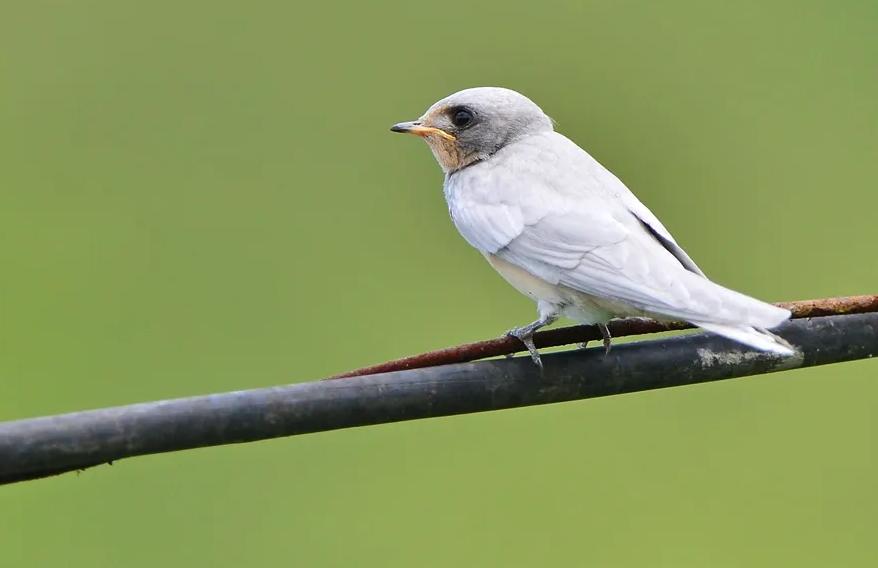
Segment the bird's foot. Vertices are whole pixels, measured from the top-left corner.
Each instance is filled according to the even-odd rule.
[[[603,339],[603,343],[605,350],[605,356],[609,355],[611,349],[612,343],[612,337],[608,328],[606,324],[598,323],[597,325],[601,333]]]
[[[557,318],[559,314],[557,306],[540,301],[538,305],[540,315],[539,319],[527,325],[509,330],[505,335],[516,338],[527,348],[534,363],[539,369],[542,376],[543,369],[543,365],[538,351],[535,346],[533,339],[533,335],[537,330],[554,322]]]
[[[538,351],[535,346],[533,339],[534,329],[529,325],[519,328],[515,328],[507,332],[506,336],[518,338],[527,349],[535,365],[537,365],[542,372],[543,365]],[[508,354],[507,357],[510,357],[514,354]]]
[[[605,356],[609,354],[612,346],[612,337],[608,328],[605,324],[596,324],[600,331],[603,339],[603,345],[605,349]],[[579,349],[587,349],[589,341],[586,341],[579,344]]]

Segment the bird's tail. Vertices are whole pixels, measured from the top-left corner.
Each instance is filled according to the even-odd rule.
[[[692,321],[693,324],[704,329],[757,349],[782,355],[792,355],[797,352],[788,342],[765,329],[744,325],[735,325]]]

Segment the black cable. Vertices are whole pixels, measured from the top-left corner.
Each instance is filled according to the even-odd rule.
[[[801,350],[801,355],[787,358],[751,350],[709,333],[616,345],[606,357],[602,347],[543,355],[545,370],[542,376],[528,357],[466,363],[331,380],[146,403],[55,416],[0,423],[0,483],[8,483],[80,469],[128,457],[375,424],[559,402],[677,386],[872,357],[878,354],[878,312],[792,320],[776,332]]]

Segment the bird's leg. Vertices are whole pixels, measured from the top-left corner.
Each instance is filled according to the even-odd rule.
[[[538,306],[540,317],[539,319],[524,326],[510,330],[505,335],[514,337],[520,340],[528,350],[534,363],[542,370],[543,366],[539,353],[533,341],[533,335],[537,330],[554,322],[558,317],[558,311],[553,306],[545,305],[541,302]]]
[[[598,323],[597,325],[601,333],[603,339],[603,343],[605,350],[605,356],[609,354],[611,349],[611,341],[612,337],[608,327],[605,323]]]
[[[527,325],[507,331],[506,335],[520,340],[528,350],[534,362],[537,366],[542,367],[542,363],[538,352],[533,341],[533,335],[535,331],[548,324],[541,319],[533,322]],[[515,354],[509,354],[510,357]]]
[[[606,324],[602,323],[598,323],[594,325],[596,325],[601,333],[603,339],[603,343],[605,350],[605,355],[608,355],[611,349],[611,341],[612,337],[610,333],[609,329]],[[580,349],[583,349],[587,348],[589,341],[585,341],[579,344]]]

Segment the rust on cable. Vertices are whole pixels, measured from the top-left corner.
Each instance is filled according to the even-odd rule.
[[[335,379],[473,361],[486,358],[513,354],[522,350],[522,343],[510,336],[469,343],[401,358],[339,374],[328,379]],[[878,312],[878,295],[861,295],[777,303],[776,305],[790,310],[794,319],[838,315]],[[534,342],[537,347],[553,347],[602,339],[598,327],[578,325],[541,331],[534,334]],[[608,327],[613,337],[619,337],[689,329],[694,327],[686,322],[660,322],[640,317],[610,321]]]

